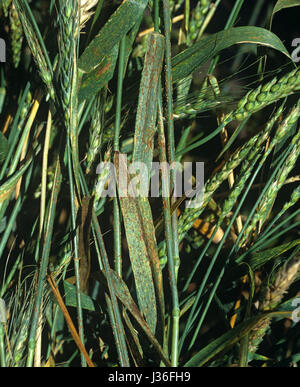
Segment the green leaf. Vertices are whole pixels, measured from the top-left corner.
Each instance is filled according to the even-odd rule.
[[[290,55],[279,38],[273,33],[263,28],[251,26],[245,26],[241,27],[234,27],[211,35],[200,40],[193,45],[177,55],[172,60],[173,81],[177,81],[186,77],[207,61],[212,58],[224,49],[236,44],[249,43],[257,44],[270,47],[279,51],[290,58]]]
[[[146,219],[142,208],[148,199],[134,196],[133,192],[130,192],[131,183],[129,174],[127,172],[127,167],[124,156],[118,152],[115,152],[114,162],[116,169],[117,175],[120,204],[123,217],[130,258],[136,286],[138,302],[140,309],[151,329],[154,334],[157,323],[157,311],[154,281],[152,277],[151,261],[154,255],[159,263],[157,248],[155,240],[154,227],[152,222],[152,240],[147,226],[151,221],[151,217]],[[129,185],[121,186],[120,181],[120,176],[127,178]],[[124,192],[124,188],[129,192]]]
[[[143,317],[134,301],[126,284],[118,274],[114,270],[110,269],[110,272],[116,295],[118,298],[135,319],[143,331],[146,335],[163,362],[170,367],[170,363],[167,357],[158,341],[154,335],[148,324]],[[101,273],[97,273],[97,277],[103,284],[105,276],[104,272],[99,272]]]
[[[0,132],[0,164],[4,162],[7,156],[8,152],[8,141],[5,136],[4,136],[2,132]]]
[[[8,198],[15,188],[19,180],[24,173],[27,169],[31,161],[30,159],[27,163],[11,176],[1,185],[0,186],[0,204],[6,200]]]
[[[158,253],[157,244],[155,233],[155,229],[150,206],[148,199],[140,199],[138,202],[139,210],[141,217],[143,229],[142,231],[147,251],[149,255],[149,260],[153,278],[155,290],[156,297],[159,307],[157,312],[158,314],[158,323],[157,336],[159,339],[163,339],[165,316],[164,293],[162,274],[161,266]]]
[[[250,259],[248,263],[252,269],[252,270],[256,270],[267,262],[272,259],[274,259],[281,255],[287,251],[300,244],[300,239],[298,239],[291,242],[286,243],[276,247],[272,248],[259,252],[253,254]]]
[[[127,313],[125,307],[123,310],[123,316],[125,323],[125,329],[127,326],[126,332],[125,332],[128,345],[129,346],[131,355],[135,365],[137,367],[143,366],[143,352],[141,344],[140,344],[138,332],[134,327]]]
[[[98,35],[95,37],[82,54],[79,60],[79,68],[84,72],[88,73],[96,69],[103,60],[103,58],[107,58],[110,56],[113,49],[127,33],[136,23],[143,13],[149,0],[124,0],[100,31]]]
[[[79,100],[80,102],[85,99],[89,99],[93,97],[104,85],[108,83],[113,76],[115,68],[118,55],[118,49],[119,45],[117,43],[112,49],[110,55],[104,57],[100,63],[95,69],[88,73],[81,73],[81,80],[79,94]]]
[[[73,307],[77,307],[77,300],[76,287],[68,282],[67,281],[63,281],[65,296],[65,305]],[[86,310],[95,311],[95,307],[92,298],[85,294],[81,292],[80,295],[81,303],[81,307]]]
[[[155,33],[149,35],[147,43],[147,50],[145,58],[144,65],[140,87],[138,106],[136,118],[134,142],[133,159],[134,162],[141,162],[145,163],[150,171],[153,157],[154,136],[156,129],[157,103],[158,89],[164,54],[164,39],[163,35]]]
[[[81,101],[92,98],[102,87],[110,81],[113,76],[115,69],[118,56],[120,39],[118,34],[110,37],[105,24],[100,32],[86,49],[79,60],[79,70],[81,78],[81,83],[79,93],[79,100]],[[125,38],[125,62],[127,62],[142,19],[143,14],[141,11],[139,18],[136,18],[132,29]],[[110,44],[107,46],[97,46],[97,44],[101,44],[101,39],[105,39]],[[108,22],[109,24],[111,19],[115,21],[120,16],[113,14],[111,18]],[[127,31],[123,32],[121,38],[126,35]],[[121,33],[120,28],[116,32]],[[100,55],[97,57],[94,55]],[[89,55],[92,56],[90,59]]]
[[[2,109],[3,107],[6,94],[6,89],[4,87],[0,87],[0,114],[2,113]]]
[[[184,366],[187,367],[199,367],[206,363],[219,353],[227,350],[233,345],[239,341],[255,327],[265,319],[273,317],[290,317],[291,313],[289,312],[280,312],[276,311],[262,314],[248,319],[234,328],[230,330],[214,341],[201,350],[190,359]]]
[[[300,0],[278,0],[274,7],[273,11],[273,15],[277,12],[285,8],[293,7],[295,6],[299,6],[300,4]]]

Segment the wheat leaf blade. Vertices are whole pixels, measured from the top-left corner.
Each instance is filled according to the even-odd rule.
[[[112,47],[115,47],[133,26],[143,13],[149,0],[141,0],[137,2],[136,0],[125,0],[107,22],[98,34],[89,45],[81,56],[79,62],[79,68],[84,72],[90,72],[98,66],[102,59],[110,55]]]
[[[210,36],[202,39],[189,48],[172,58],[172,64],[173,80],[176,81],[188,76],[205,62],[216,55],[222,50],[235,44],[248,43],[263,45],[277,50],[290,58],[290,55],[278,37],[268,30],[258,27],[245,27],[234,27],[227,30],[224,30]]]
[[[130,193],[122,192],[122,188],[120,182],[120,176],[124,177],[127,173],[127,167],[124,159],[120,153],[115,152],[115,164],[117,174],[120,204],[124,222],[132,269],[134,274],[138,300],[141,311],[153,332],[155,332],[157,321],[157,312],[155,291],[150,264],[151,260],[151,253],[148,249],[143,222],[143,216],[140,209],[139,201],[144,199],[142,198],[135,197]],[[127,175],[127,181],[129,181],[129,175]]]
[[[151,166],[153,155],[154,136],[156,129],[157,101],[158,89],[163,60],[164,46],[164,38],[162,35],[155,33],[148,36],[147,49],[141,83],[135,128],[134,146],[133,155],[133,161],[141,162],[145,163],[149,171],[151,170]]]

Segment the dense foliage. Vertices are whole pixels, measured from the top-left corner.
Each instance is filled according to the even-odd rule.
[[[299,32],[298,21],[300,1],[188,0],[2,0],[0,8],[1,59],[0,67],[0,366],[211,366],[298,366],[300,359],[299,315],[300,221],[299,197],[300,107]],[[192,188],[198,185],[201,176],[194,172],[205,163],[200,196],[193,198],[195,206],[187,206],[189,194],[173,196],[177,175],[175,169],[161,170],[157,195],[123,195],[121,178],[135,179],[137,191],[147,181],[126,168],[127,163],[138,162],[151,169],[153,161],[182,167],[189,161],[193,167]],[[118,181],[114,196],[104,195],[114,178],[102,162],[113,163]]]

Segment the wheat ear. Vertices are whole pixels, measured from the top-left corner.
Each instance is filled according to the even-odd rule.
[[[267,311],[272,310],[277,307],[288,290],[293,282],[297,279],[299,273],[300,265],[300,259],[298,255],[289,262],[284,264],[278,271],[272,284],[273,285],[269,285],[269,278],[265,285],[262,289],[260,296],[260,300],[259,309],[262,311]],[[271,320],[267,318],[259,322],[254,328],[251,332],[249,338],[249,350],[252,354],[256,352],[260,344],[270,325]]]
[[[243,120],[248,117],[252,114],[260,110],[266,106],[299,90],[300,90],[300,68],[298,68],[293,70],[287,74],[278,79],[276,77],[264,85],[261,85],[255,89],[250,91],[240,100],[236,109],[228,114],[224,119],[225,122],[234,119],[239,121]]]

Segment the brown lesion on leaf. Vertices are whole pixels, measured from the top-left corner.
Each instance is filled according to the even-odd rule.
[[[98,75],[96,76],[100,76],[104,73],[108,71],[111,66],[111,63],[108,63],[106,64],[98,70],[96,74]]]

